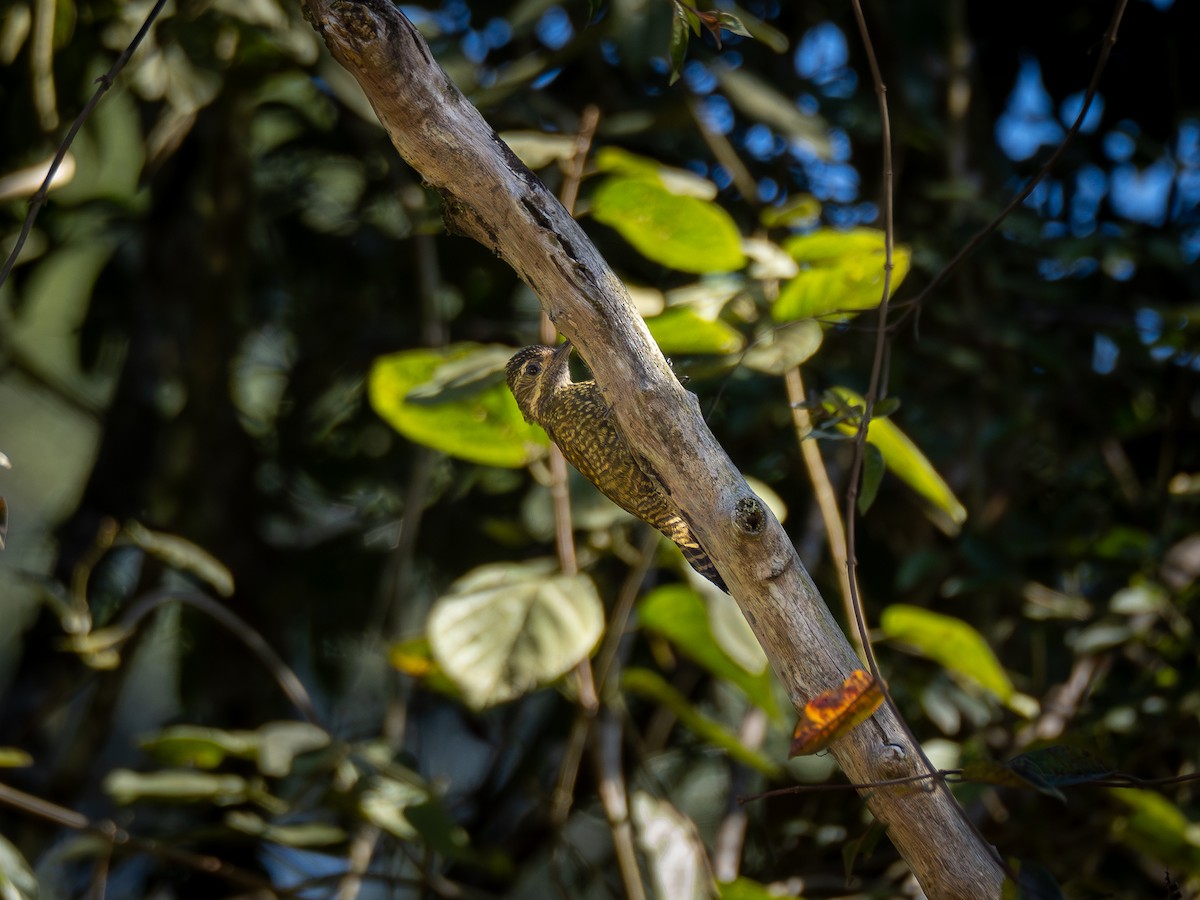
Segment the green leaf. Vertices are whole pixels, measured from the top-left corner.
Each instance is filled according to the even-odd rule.
[[[544,565],[495,564],[479,567],[453,584],[448,594],[435,601],[426,626],[432,652],[443,672],[459,686],[467,703],[477,709],[509,700],[556,680],[589,655],[603,632],[604,610],[590,577],[554,574]]]
[[[781,716],[772,691],[771,673],[764,658],[760,667],[753,671],[740,664],[723,648],[714,635],[705,603],[698,593],[685,585],[675,584],[653,589],[638,605],[638,619],[642,628],[668,639],[682,653],[716,676],[736,685],[754,703],[776,718]]]
[[[775,327],[768,331],[747,350],[742,359],[744,365],[754,370],[781,377],[789,370],[798,366],[810,358],[820,347],[823,340],[823,330],[818,323],[809,318]]]
[[[429,789],[422,784],[377,775],[359,797],[359,810],[365,819],[390,834],[402,840],[414,840],[418,835],[417,830],[407,817],[407,810],[411,807],[427,802],[430,797]]]
[[[701,713],[680,693],[670,685],[656,672],[644,668],[630,667],[622,671],[621,686],[625,691],[653,700],[670,710],[682,725],[710,744],[726,751],[732,759],[750,767],[769,777],[779,777],[783,769],[772,760],[742,744],[737,735],[709,717]]]
[[[857,500],[857,507],[860,515],[865,515],[874,501],[885,470],[885,465],[882,454],[876,445],[868,442],[865,448],[860,489]]]
[[[591,213],[596,220],[613,228],[645,257],[668,267],[691,273],[726,272],[742,268],[747,261],[740,247],[740,232],[730,215],[719,205],[693,197],[675,195],[661,185],[645,178],[616,176],[605,179],[592,197]]]
[[[768,886],[744,877],[739,877],[732,881],[717,883],[718,895],[719,900],[779,900],[780,895]]]
[[[669,46],[669,53],[670,69],[669,84],[674,85],[680,77],[685,59],[689,38],[689,21],[688,14],[682,6],[676,3],[673,10],[672,27]]]
[[[443,350],[419,349],[404,351],[376,359],[369,376],[368,397],[375,412],[404,437],[447,454],[476,463],[513,468],[522,467],[541,454],[548,441],[542,429],[526,424],[503,379],[489,380],[480,371],[494,365],[501,354],[511,354],[512,350],[461,344]]]
[[[802,268],[801,273],[784,285],[772,308],[772,316],[779,321],[839,315],[877,307],[882,299],[885,254],[884,233],[875,229],[859,228],[843,231],[823,227],[809,234],[792,238],[784,242],[784,248]],[[897,246],[893,254],[893,268],[889,296],[893,295],[909,271],[910,254],[907,248]]]
[[[664,355],[706,354],[728,354],[738,352],[744,344],[744,339],[738,331],[723,321],[706,319],[690,308],[675,307],[667,309],[659,315],[646,319],[646,325]]]
[[[967,515],[965,509],[927,458],[905,434],[889,419],[872,417],[868,430],[867,441],[878,449],[887,468],[930,504],[940,515],[933,521],[949,534],[956,534]],[[838,404],[825,402],[825,408],[832,413],[839,413],[838,403],[855,411],[848,420],[836,426],[843,434],[852,435],[856,433],[865,402],[861,395],[845,387],[835,387],[830,390]]]
[[[905,604],[892,604],[883,610],[880,625],[887,637],[907,644],[952,672],[974,683],[1007,704],[1016,692],[1008,676],[983,637],[969,624],[959,619]]]

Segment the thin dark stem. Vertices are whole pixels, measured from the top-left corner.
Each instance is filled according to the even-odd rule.
[[[201,610],[223,626],[246,646],[261,662],[293,705],[309,723],[321,726],[321,720],[311,697],[296,673],[284,662],[265,639],[245,621],[226,607],[201,592],[161,589],[147,594],[130,607],[119,620],[118,627],[132,632],[147,614],[169,602],[179,602]]]
[[[40,187],[31,200],[30,207],[13,248],[0,273],[0,287],[4,284],[16,263],[41,209],[45,202],[52,181],[76,136],[103,96],[113,84],[116,78],[141,43],[166,4],[167,0],[158,0],[132,40],[105,74],[97,78],[98,86],[70,127],[55,156]]]

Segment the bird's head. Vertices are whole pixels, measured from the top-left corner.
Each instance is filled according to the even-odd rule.
[[[536,423],[539,419],[539,407],[543,398],[549,396],[558,388],[570,382],[569,360],[572,346],[568,340],[557,348],[540,345],[526,347],[511,357],[506,366],[506,380],[527,423]]]

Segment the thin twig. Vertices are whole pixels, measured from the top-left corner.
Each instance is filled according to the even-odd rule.
[[[159,841],[136,837],[110,821],[94,822],[83,814],[7,785],[0,783],[0,804],[62,827],[94,835],[106,841],[112,851],[144,852],[171,863],[220,878],[243,887],[269,891],[276,890],[268,879],[211,855],[195,853],[164,844]]]
[[[261,634],[227,607],[198,591],[159,589],[144,596],[131,606],[120,618],[117,626],[131,633],[146,615],[169,602],[179,602],[201,610],[220,624],[242,642],[269,672],[288,699],[307,721],[320,727],[324,727],[311,697],[296,673],[283,661]]]
[[[1084,101],[1076,118],[1061,142],[1037,173],[984,228],[980,229],[912,300],[905,303],[906,308],[895,324],[899,326],[908,316],[919,311],[926,298],[943,283],[952,271],[998,229],[1001,223],[1022,203],[1045,178],[1059,161],[1082,127],[1095,96],[1102,75],[1117,39],[1117,34],[1128,0],[1118,0],[1112,18],[1103,38],[1101,51],[1085,94]]]
[[[850,583],[845,528],[838,506],[835,492],[817,442],[809,437],[812,429],[811,415],[805,405],[805,389],[799,367],[793,367],[785,373],[785,386],[798,442],[824,526],[832,562],[839,578],[844,611],[848,625],[856,620],[854,611],[855,593]],[[850,628],[849,633],[860,657],[864,657],[863,638],[858,628]]]
[[[599,794],[613,837],[614,849],[626,896],[630,900],[647,900],[637,859],[628,805],[625,780],[621,765],[622,726],[620,720],[610,709],[601,713],[597,722],[597,737],[593,747],[599,785]]]
[[[84,123],[98,104],[103,95],[111,88],[116,78],[141,43],[166,4],[167,0],[157,0],[136,35],[105,74],[97,79],[98,86],[70,127],[55,156],[39,189],[30,202],[30,206],[15,244],[0,273],[0,287],[6,282],[22,250],[40,210],[45,202],[50,186],[72,143]]]

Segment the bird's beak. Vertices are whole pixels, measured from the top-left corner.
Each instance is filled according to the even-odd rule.
[[[568,359],[573,348],[572,342],[568,339],[563,342],[559,347],[555,349],[553,360],[554,365],[564,362]]]

